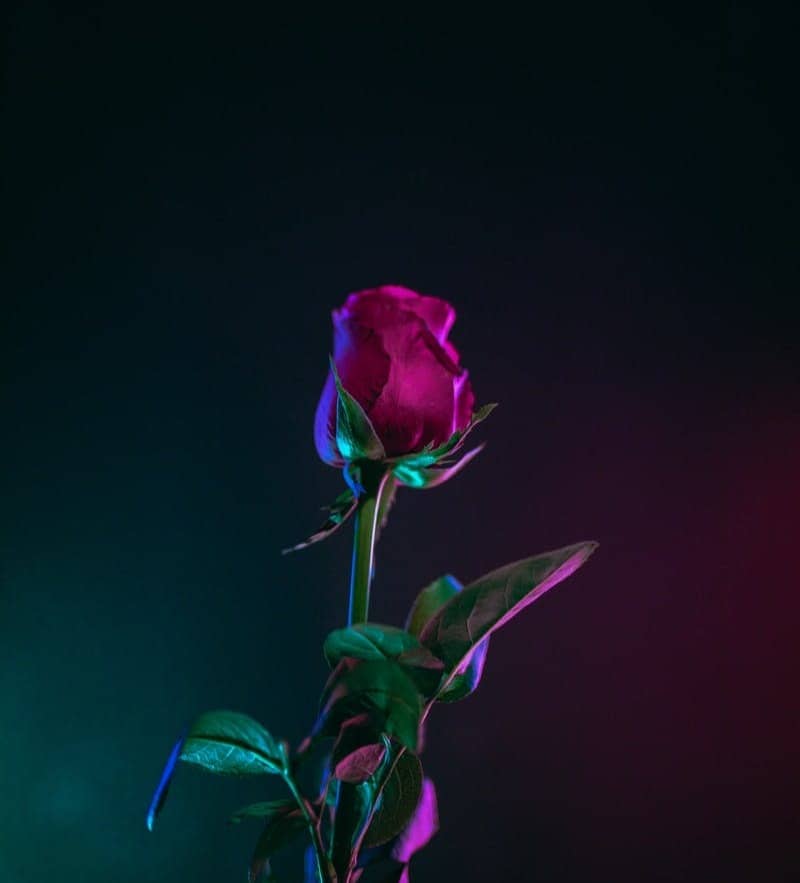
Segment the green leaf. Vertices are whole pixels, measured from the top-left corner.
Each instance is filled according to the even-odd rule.
[[[242,775],[281,774],[286,759],[284,747],[274,739],[261,724],[244,714],[231,711],[212,711],[201,715],[190,727],[180,755],[180,760],[198,765],[211,772],[221,774]]]
[[[397,658],[397,662],[401,665],[417,686],[418,691],[426,698],[434,695],[438,689],[443,677],[444,667],[442,661],[438,659],[425,647],[420,644],[404,652]]]
[[[366,781],[379,769],[386,755],[386,745],[380,736],[369,723],[369,714],[363,714],[345,722],[342,726],[331,756],[331,765],[334,777],[344,782],[356,784]]]
[[[598,546],[596,542],[584,542],[506,565],[470,584],[443,605],[423,629],[420,639],[437,657],[443,660],[451,678],[456,674],[468,655],[477,644],[580,567]],[[447,686],[446,679],[441,688]]]
[[[333,774],[338,780],[352,784],[359,784],[369,779],[380,766],[385,756],[386,749],[382,743],[373,742],[354,749],[340,759],[334,767]]]
[[[473,414],[468,428],[470,429],[482,422],[491,414],[498,405],[498,403],[489,403],[482,406],[475,412]]]
[[[437,701],[448,702],[459,701],[474,692],[480,682],[482,676],[490,639],[487,635],[467,655],[463,661],[453,673],[445,681],[444,685],[440,688],[435,697]]]
[[[370,714],[370,723],[375,729],[393,737],[411,751],[416,751],[419,739],[419,726],[422,710],[422,698],[415,683],[397,662],[385,659],[358,661],[344,658],[331,675],[321,697],[321,709],[312,735],[334,735],[346,721],[364,712]]]
[[[330,512],[324,524],[304,541],[293,546],[282,550],[282,554],[286,554],[303,549],[327,538],[339,529],[355,511],[357,506],[357,501],[352,490],[348,488],[331,505],[325,508]]]
[[[261,874],[269,875],[270,871],[269,862],[270,858],[279,850],[295,840],[306,828],[306,822],[298,808],[281,814],[276,814],[269,819],[256,844],[252,857],[248,874],[249,883],[254,883]]]
[[[453,576],[448,574],[431,583],[420,592],[408,616],[407,625],[408,630],[416,635],[421,635],[426,625],[441,608],[462,590],[462,584]],[[476,688],[481,678],[489,642],[488,637],[480,641],[466,657],[455,673],[451,673],[444,686],[440,687],[436,695],[437,700],[447,702],[457,701],[471,694]]]
[[[342,658],[349,657],[364,660],[396,659],[403,652],[419,645],[418,639],[404,630],[394,626],[369,623],[361,623],[347,628],[334,630],[327,637],[323,646],[324,655],[330,667],[334,668]]]
[[[283,815],[297,807],[293,800],[277,800],[273,801],[255,803],[244,807],[234,813],[227,822],[230,824],[238,824],[247,819],[257,819],[264,820],[276,815]]]
[[[443,669],[441,661],[436,659],[427,648],[423,647],[416,636],[394,626],[364,623],[343,629],[335,630],[328,635],[322,651],[332,669],[345,657],[368,661],[386,659],[397,661],[407,672],[424,695],[431,695],[438,687]]]
[[[349,877],[346,870],[353,864],[353,850],[360,838],[369,819],[374,799],[374,787],[371,779],[356,785],[337,780],[339,790],[331,837],[331,858],[341,880]]]
[[[339,452],[345,460],[383,460],[386,456],[385,450],[368,416],[356,399],[343,387],[332,357],[330,363],[338,395],[336,417],[336,441]]]
[[[413,817],[419,803],[423,784],[423,775],[421,763],[415,755],[404,753],[399,756],[382,792],[376,811],[362,843],[362,848],[371,848],[387,842],[402,832]]]
[[[406,630],[417,637],[421,635],[424,627],[440,608],[458,594],[462,587],[460,582],[452,575],[448,574],[439,578],[421,590],[414,602],[408,616],[406,624]]]
[[[413,856],[427,845],[439,829],[438,805],[435,786],[431,779],[425,778],[422,785],[422,792],[414,812],[408,823],[392,844],[391,854],[392,858],[405,864],[409,862]]]
[[[447,449],[444,453],[455,452],[463,446],[464,442],[473,429],[485,420],[498,407],[498,403],[489,403],[476,410],[473,414],[468,425],[460,436],[460,437],[454,440],[452,436],[447,445]]]

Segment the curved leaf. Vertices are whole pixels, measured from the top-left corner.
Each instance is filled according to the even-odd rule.
[[[362,846],[367,849],[386,843],[406,828],[416,811],[422,792],[423,779],[422,766],[417,756],[408,753],[404,753],[399,756],[382,792],[376,811],[364,837]]]
[[[462,590],[463,586],[454,576],[448,574],[431,583],[420,592],[408,616],[407,625],[408,631],[420,636],[427,624],[439,610]],[[436,700],[448,702],[457,701],[471,694],[479,684],[482,675],[490,638],[486,637],[473,648],[455,672],[451,674],[436,694]]]
[[[406,624],[406,630],[417,637],[421,635],[424,627],[439,609],[461,591],[463,586],[453,575],[446,574],[422,589],[415,600],[409,613]]]
[[[596,542],[583,542],[506,565],[488,574],[467,586],[443,606],[424,627],[420,640],[439,658],[443,660],[451,680],[477,644],[555,585],[570,575],[581,566],[597,547]]]
[[[426,846],[439,829],[438,806],[435,786],[430,778],[425,778],[422,784],[422,792],[416,808],[411,818],[406,826],[397,837],[392,847],[391,854],[392,858],[405,864],[409,862],[413,855]]]
[[[246,806],[234,813],[228,820],[228,824],[237,824],[246,819],[257,819],[264,820],[276,815],[283,815],[297,807],[293,800],[277,800],[275,801],[261,802]]]
[[[261,724],[241,712],[223,711],[208,712],[200,716],[190,727],[180,754],[180,760],[200,766],[209,771],[220,774],[245,775],[281,774],[285,760],[284,749]]]
[[[397,663],[401,665],[414,682],[422,696],[429,698],[437,692],[442,681],[445,665],[426,648],[421,645],[411,648],[397,657]]]
[[[334,668],[342,658],[347,657],[364,660],[374,660],[395,659],[405,651],[419,646],[419,641],[415,636],[395,626],[366,623],[360,623],[347,628],[334,630],[326,637],[323,647],[325,657],[330,667]]]
[[[438,701],[453,702],[465,698],[473,692],[481,681],[490,639],[487,635],[467,655],[463,661],[458,667],[445,681],[444,685],[440,688],[435,697]]]
[[[269,860],[276,852],[296,839],[306,828],[306,821],[298,808],[281,814],[276,814],[270,818],[256,843],[248,872],[249,883],[254,883],[261,874],[269,874]]]
[[[362,623],[343,629],[335,630],[328,635],[324,643],[323,652],[330,666],[334,667],[345,658],[357,659],[366,661],[393,660],[403,667],[424,696],[430,696],[436,691],[441,680],[443,665],[429,650],[421,645],[417,637],[397,627],[370,623]]]
[[[405,747],[413,751],[417,750],[419,724],[422,711],[422,698],[414,682],[398,663],[388,660],[358,661],[344,658],[331,675],[321,697],[321,710],[314,728],[313,736],[321,734],[335,735],[344,722],[364,712],[369,714],[371,724],[375,729],[395,738]]]
[[[386,755],[386,746],[379,735],[369,723],[369,714],[362,714],[342,724],[338,739],[331,753],[331,764],[335,778],[353,784],[357,784],[366,781],[378,770]]]
[[[384,744],[372,742],[354,749],[339,760],[334,767],[333,774],[337,779],[350,784],[359,784],[370,778],[379,768],[385,756],[386,750]]]
[[[336,781],[339,789],[330,840],[330,853],[332,864],[337,870],[338,878],[342,880],[349,879],[347,871],[351,866],[354,858],[353,851],[361,836],[369,820],[374,798],[374,781],[368,781],[358,784],[352,784]]]

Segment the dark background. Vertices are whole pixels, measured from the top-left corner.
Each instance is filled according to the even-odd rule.
[[[439,491],[402,493],[379,553],[373,619],[400,623],[417,588],[447,570],[466,580],[515,558],[590,537],[602,544],[590,564],[495,638],[479,693],[434,715],[424,761],[439,787],[442,831],[413,865],[415,881],[785,881],[798,874],[798,519],[800,427],[797,332],[788,301],[797,290],[797,190],[790,127],[796,112],[794,24],[753,3],[571,7],[518,19],[493,7],[438,16],[380,6],[366,16],[306,10],[293,20],[224,4],[212,11],[31,2],[14,9],[6,27],[4,170],[6,219],[2,365],[2,591],[0,595],[0,882],[164,883],[241,881],[257,828],[226,829],[224,819],[244,801],[281,794],[280,782],[239,783],[182,770],[154,835],[144,831],[144,812],[164,759],[184,721],[204,709],[229,706],[258,716],[277,734],[298,741],[311,721],[325,669],[320,642],[345,616],[349,547],[344,535],[291,558],[278,553],[318,524],[318,508],[339,493],[341,478],[316,459],[310,427],[330,345],[329,311],[351,290],[393,281],[452,300],[460,313],[454,334],[480,400],[502,403],[479,434],[490,443],[469,471]]]

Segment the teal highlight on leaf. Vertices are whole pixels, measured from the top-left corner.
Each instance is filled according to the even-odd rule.
[[[282,774],[285,762],[285,750],[260,723],[240,712],[219,710],[204,713],[191,726],[180,754],[180,760],[200,766],[210,772],[226,775],[249,775]]]
[[[405,464],[400,464],[394,468],[393,473],[396,478],[405,486],[417,489],[421,489],[425,487],[425,476],[423,471],[419,468]]]

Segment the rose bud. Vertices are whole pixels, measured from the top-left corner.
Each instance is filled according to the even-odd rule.
[[[343,387],[361,406],[382,445],[385,459],[391,459],[444,445],[454,433],[466,430],[472,418],[474,397],[467,373],[461,366],[458,353],[447,337],[455,319],[455,311],[449,303],[438,298],[420,295],[401,286],[383,286],[351,294],[340,309],[333,311],[334,337],[333,360]],[[337,388],[332,371],[327,379],[315,416],[315,441],[320,457],[330,465],[343,466],[350,457],[337,446]]]
[[[460,449],[468,432],[495,407],[489,404],[473,414],[474,397],[467,371],[461,366],[459,354],[447,336],[455,320],[455,309],[443,299],[422,295],[401,286],[383,286],[349,294],[343,306],[333,312],[334,344],[330,370],[315,415],[314,434],[317,451],[324,462],[343,469],[351,491],[343,493],[332,506],[325,525],[297,549],[327,537],[348,518],[362,489],[359,476],[368,464],[371,472],[391,470],[395,482],[416,489],[437,486],[456,474],[482,449],[478,447],[455,462],[444,458]]]

